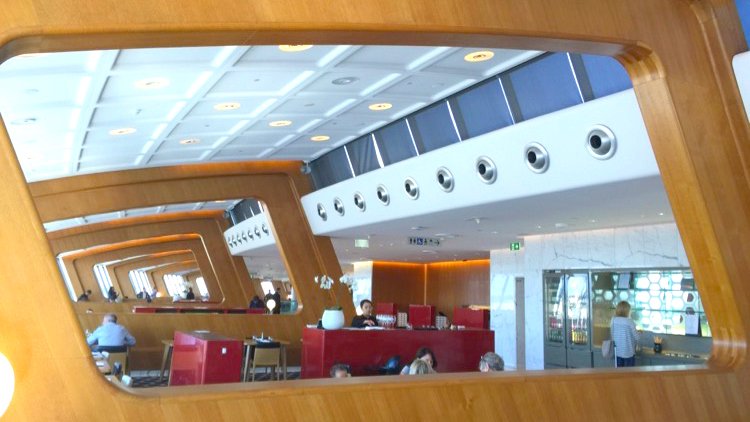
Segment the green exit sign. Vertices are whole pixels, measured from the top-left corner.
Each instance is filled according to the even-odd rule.
[[[521,246],[520,243],[521,242],[514,242],[510,243],[510,250],[513,251],[519,251]]]

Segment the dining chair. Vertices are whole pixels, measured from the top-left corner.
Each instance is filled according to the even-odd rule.
[[[255,346],[255,350],[253,354],[252,365],[252,375],[251,380],[254,381],[256,372],[254,371],[258,367],[271,368],[272,371],[271,376],[273,380],[274,375],[278,381],[279,378],[277,370],[280,365],[280,343],[276,342],[270,342],[266,343],[258,342]]]

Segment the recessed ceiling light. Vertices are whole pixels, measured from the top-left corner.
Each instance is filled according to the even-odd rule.
[[[118,129],[113,129],[109,131],[109,135],[117,136],[131,134],[136,132],[136,128],[116,128]]]
[[[359,78],[355,77],[340,77],[342,78],[333,79],[331,83],[335,85],[347,85],[355,82],[359,80]]]
[[[280,51],[287,52],[298,52],[307,50],[313,47],[311,46],[313,45],[279,45],[278,47]]]
[[[200,143],[200,139],[194,138],[187,138],[189,139],[184,139],[179,141],[180,144],[185,145],[191,145]]]
[[[369,109],[373,111],[381,111],[386,110],[392,108],[392,104],[390,103],[376,103],[368,106]]]
[[[11,124],[16,125],[31,125],[36,123],[37,119],[33,117],[27,117],[29,118],[24,118],[11,121]]]
[[[134,87],[141,89],[157,89],[162,88],[168,86],[170,82],[169,79],[162,77],[155,77],[149,78],[139,80],[134,83]]]
[[[213,108],[218,111],[223,111],[239,109],[241,105],[239,102],[223,102],[225,103],[220,103],[216,104]]]
[[[468,62],[480,62],[490,60],[494,56],[494,52],[484,50],[486,51],[478,51],[470,53],[464,56],[464,60]]]
[[[324,135],[315,135],[317,136],[313,136],[309,139],[312,141],[318,142],[327,141],[330,139],[330,136]]]
[[[280,120],[276,121],[273,121],[269,123],[269,126],[274,127],[283,127],[288,126],[292,124],[292,121],[288,120]]]
[[[568,224],[560,222],[556,223],[553,225],[557,228],[564,228],[568,226]]]
[[[659,212],[658,214],[659,216],[663,216],[665,214],[663,212]]]

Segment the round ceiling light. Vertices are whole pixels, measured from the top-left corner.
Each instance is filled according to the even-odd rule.
[[[347,85],[355,82],[359,80],[359,78],[355,77],[342,77],[340,78],[334,79],[331,83],[335,85]]]
[[[283,127],[288,126],[292,124],[292,121],[288,120],[280,120],[276,121],[273,121],[269,123],[269,126],[274,127]]]
[[[298,52],[307,50],[313,47],[311,46],[313,45],[279,45],[278,49],[284,52]]]
[[[463,59],[468,62],[480,62],[490,60],[494,56],[494,52],[490,51],[478,51],[467,54]]]
[[[134,83],[134,86],[139,89],[157,89],[162,88],[168,86],[170,82],[169,79],[162,77],[155,77],[149,78],[139,80]]]
[[[192,145],[200,143],[200,139],[194,138],[187,138],[189,139],[184,139],[179,141],[180,144],[185,145]]]
[[[109,134],[113,136],[128,135],[136,132],[136,128],[116,128],[118,129],[113,129],[109,131]]]
[[[328,141],[330,138],[330,136],[324,135],[317,135],[311,137],[310,140],[316,142]]]
[[[233,110],[239,109],[241,105],[239,102],[225,102],[221,103],[215,104],[213,108],[218,111],[222,111]]]
[[[389,109],[393,107],[394,106],[390,103],[376,103],[368,106],[369,109],[373,111],[381,111]]]

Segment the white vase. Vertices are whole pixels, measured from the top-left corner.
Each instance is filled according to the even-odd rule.
[[[342,310],[328,310],[328,309],[324,311],[322,318],[322,325],[324,329],[329,330],[341,329],[344,325],[344,314]]]

